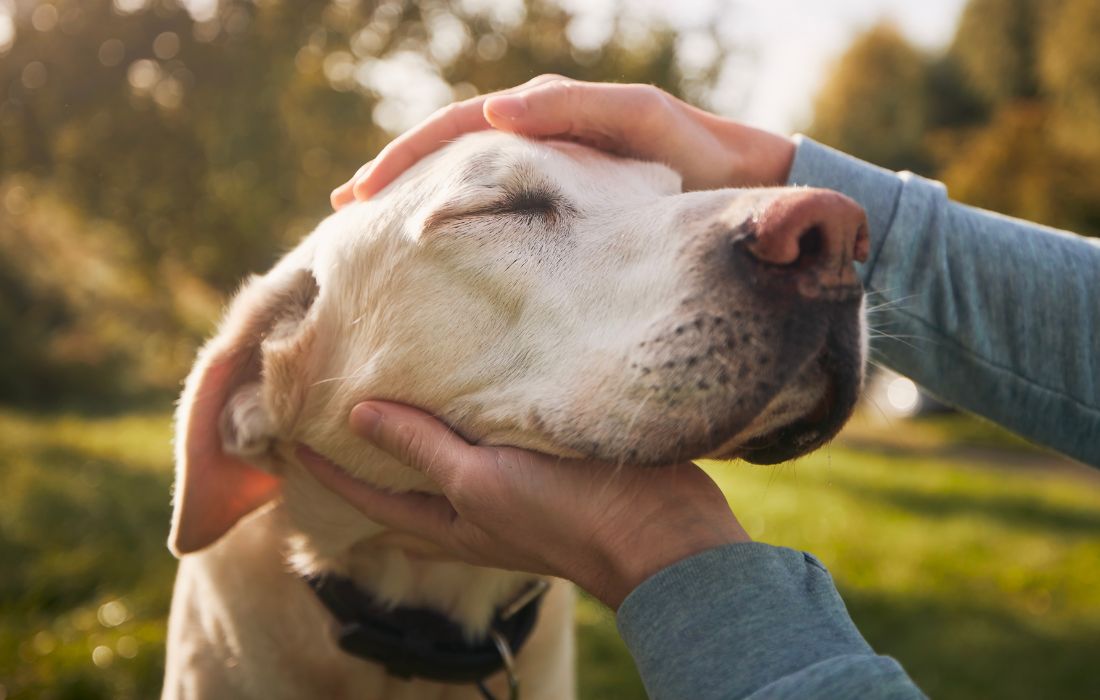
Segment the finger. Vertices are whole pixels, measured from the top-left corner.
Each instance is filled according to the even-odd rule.
[[[338,210],[355,200],[353,190],[354,180],[349,180],[332,191],[330,195],[330,204],[334,210]]]
[[[372,161],[368,161],[366,164],[362,165],[350,179],[332,191],[330,195],[330,202],[334,210],[338,210],[350,202],[354,201],[353,187],[358,178],[362,176],[370,167]]]
[[[533,87],[512,95],[491,96],[486,100],[484,112],[487,120],[494,128],[535,136],[563,136],[586,137],[594,134],[621,138],[629,134],[629,129],[637,122],[637,115],[651,115],[654,110],[662,108],[665,99],[661,91],[650,86],[595,83],[561,80]]]
[[[358,199],[367,199],[377,193],[403,172],[427,155],[435,151],[444,143],[462,134],[486,129],[490,127],[482,114],[481,97],[453,104],[437,111],[424,122],[390,142],[379,154],[375,161],[375,165],[354,183],[354,196]]]
[[[367,199],[381,190],[411,166],[449,141],[467,133],[488,129],[490,125],[483,114],[483,104],[492,95],[483,95],[449,105],[435,112],[423,122],[392,141],[380,152],[373,165],[366,173],[358,176],[353,186],[354,198]],[[506,94],[556,80],[563,80],[561,76],[548,74],[539,76],[520,86],[493,94]]]
[[[303,445],[296,452],[298,459],[322,485],[339,495],[370,519],[389,528],[423,537],[437,543],[452,541],[451,529],[455,518],[455,512],[445,497],[417,492],[394,493],[373,487],[355,478],[339,467]]]
[[[389,454],[403,464],[422,472],[446,491],[462,473],[483,467],[486,463],[482,448],[472,446],[438,420],[426,413],[410,407],[386,402],[364,402],[353,408],[349,420],[353,432]]]

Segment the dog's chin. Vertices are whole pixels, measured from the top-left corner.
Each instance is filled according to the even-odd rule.
[[[632,447],[627,455],[593,455],[603,459],[646,467],[666,465],[696,459],[727,460],[741,459],[753,464],[770,465],[801,457],[821,447],[836,436],[850,417],[857,402],[862,384],[862,371],[857,363],[837,363],[827,348],[820,356],[806,365],[797,377],[773,395],[753,416],[747,417],[732,410],[723,412],[714,405],[702,405],[682,413],[683,421],[667,418],[659,434],[635,435],[630,439]],[[708,414],[713,420],[702,430],[698,418]]]
[[[760,465],[771,465],[791,460],[805,455],[819,448],[835,436],[851,414],[852,406],[840,409],[824,399],[811,414],[751,439],[739,446],[736,456],[750,463]]]

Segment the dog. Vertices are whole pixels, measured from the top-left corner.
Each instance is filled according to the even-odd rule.
[[[678,174],[663,165],[614,157],[577,144],[486,132],[464,136],[418,164],[372,200],[348,206],[328,218],[266,274],[246,281],[214,337],[200,352],[182,394],[176,421],[176,481],[170,547],[180,560],[170,619],[164,698],[506,698],[512,677],[523,678],[525,700],[574,698],[571,588],[554,580],[543,595],[535,576],[420,558],[311,477],[294,456],[302,443],[370,483],[389,490],[439,492],[426,477],[360,442],[346,427],[349,409],[364,398],[394,400],[432,411],[471,442],[518,446],[558,456],[653,466],[706,457],[771,464],[809,452],[833,437],[849,416],[861,386],[867,339],[862,294],[852,261],[867,255],[866,218],[858,205],[836,192],[775,187],[683,192]],[[497,663],[485,678],[462,677],[475,651]],[[519,606],[527,630],[508,639],[497,625]],[[428,638],[428,653],[408,650]],[[402,620],[417,628],[410,643]]]

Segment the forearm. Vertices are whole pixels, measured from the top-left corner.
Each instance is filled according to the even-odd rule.
[[[1022,435],[1095,466],[1100,466],[1100,275],[1100,245],[1088,239],[950,202],[942,185],[910,174],[896,174],[861,162],[801,138],[788,182],[793,185],[810,185],[839,190],[867,208],[872,238],[871,258],[859,269],[872,306],[871,327],[879,330],[873,344],[875,359],[920,383],[945,401],[986,417]]]
[[[894,659],[875,655],[852,623],[827,571],[811,556],[793,550],[749,542],[710,550],[664,569],[635,589],[618,610],[618,626],[636,662],[649,696],[655,700],[672,699],[799,698],[810,697],[917,698],[923,696]]]

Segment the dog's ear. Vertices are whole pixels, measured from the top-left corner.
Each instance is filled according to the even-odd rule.
[[[176,416],[176,480],[169,548],[177,556],[205,548],[226,533],[240,518],[276,496],[280,483],[276,476],[253,465],[250,461],[262,461],[278,431],[293,421],[301,405],[306,354],[314,336],[314,320],[310,311],[319,291],[315,277],[306,269],[283,274],[277,269],[267,276],[250,280],[233,301],[217,335],[203,348],[185,385]]]

